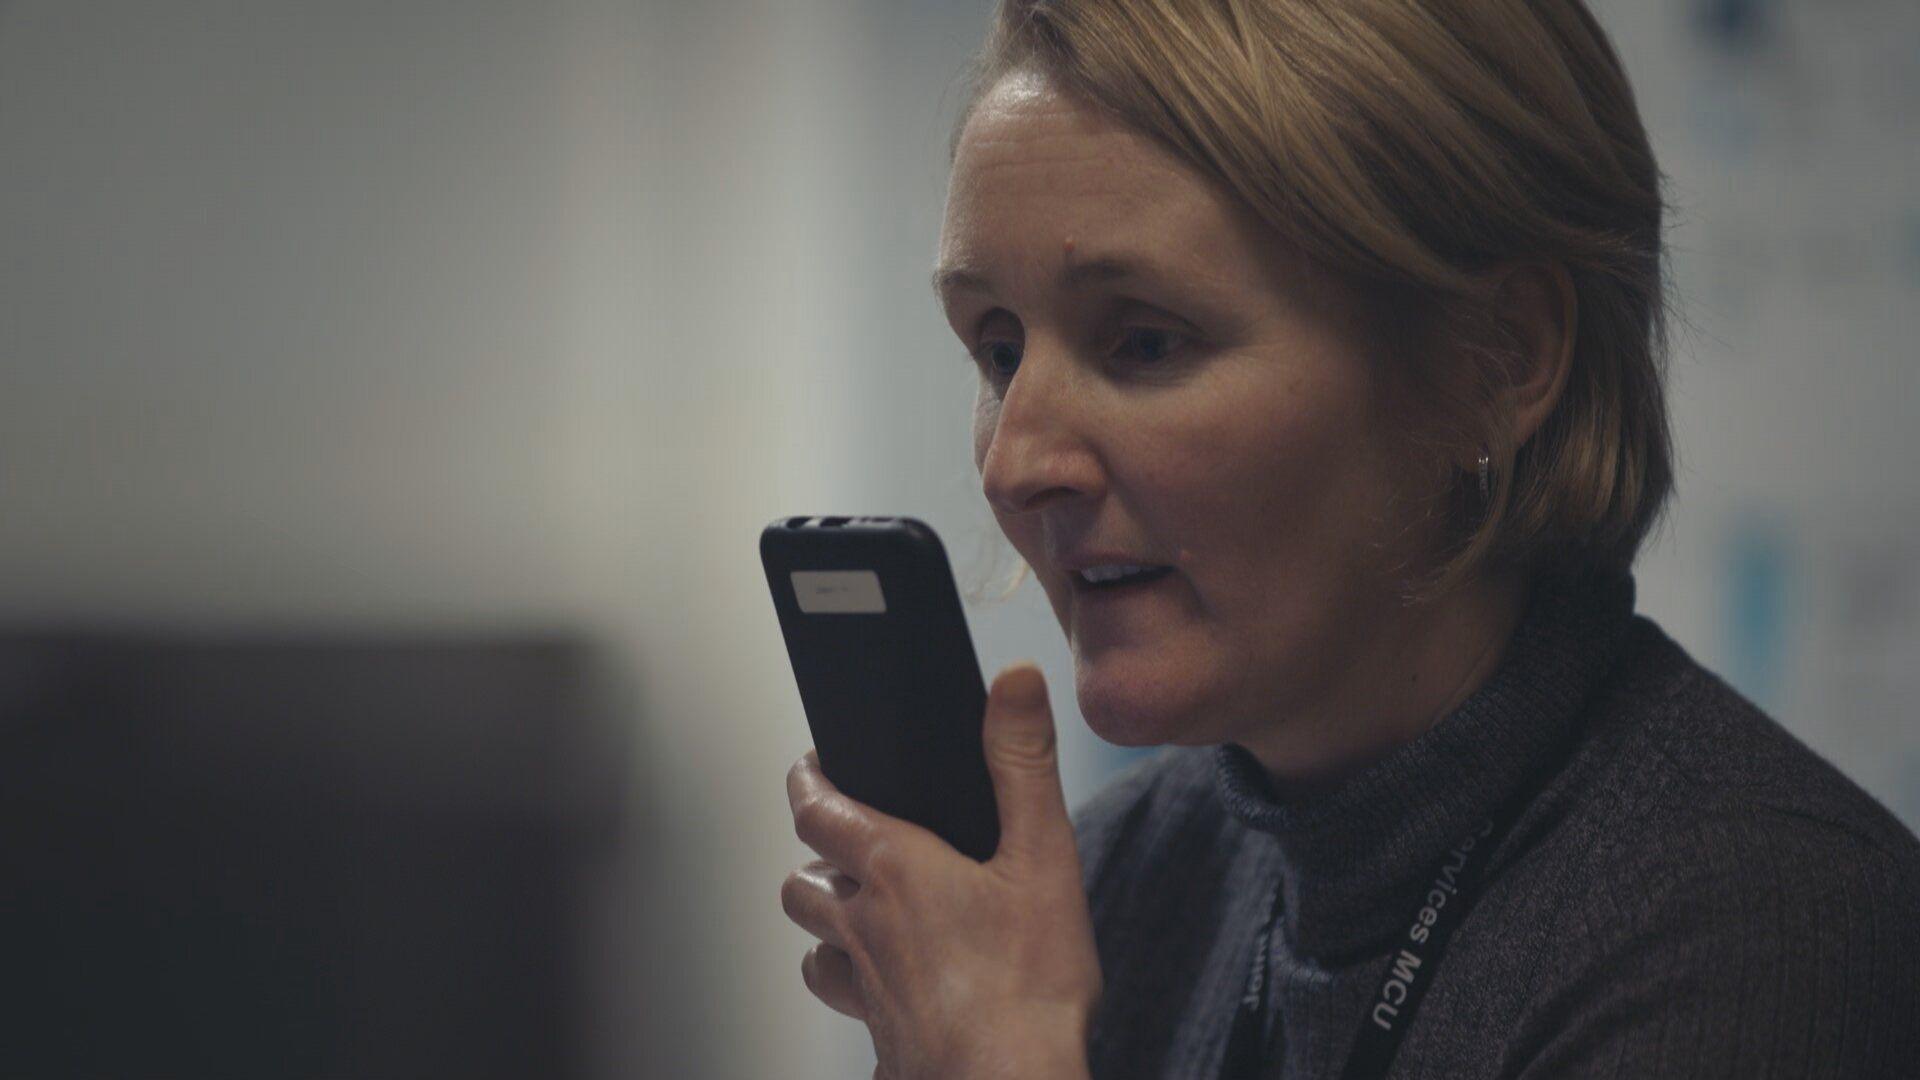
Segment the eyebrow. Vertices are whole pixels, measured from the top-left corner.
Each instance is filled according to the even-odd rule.
[[[1081,287],[1137,277],[1157,277],[1157,273],[1146,264],[1122,256],[1109,256],[1075,261],[1063,269],[1058,278],[1061,287]],[[942,266],[934,270],[931,284],[936,295],[943,297],[955,290],[991,292],[991,280],[984,272],[965,266]]]

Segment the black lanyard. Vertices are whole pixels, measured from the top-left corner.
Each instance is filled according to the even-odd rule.
[[[1443,949],[1474,898],[1485,862],[1515,821],[1532,791],[1530,784],[1449,851],[1435,869],[1415,911],[1394,944],[1385,977],[1369,1004],[1342,1076],[1344,1080],[1374,1080],[1385,1076],[1403,1036],[1434,977]],[[1256,938],[1252,968],[1236,1014],[1220,1076],[1222,1080],[1259,1080],[1273,1033],[1267,1009],[1271,936],[1280,914],[1282,898],[1281,885],[1276,883],[1269,916]]]

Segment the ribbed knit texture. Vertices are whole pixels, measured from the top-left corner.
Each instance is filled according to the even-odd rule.
[[[1266,1075],[1291,1080],[1336,1076],[1435,863],[1490,810],[1517,791],[1530,801],[1490,858],[1484,889],[1446,951],[1392,1069],[1392,1077],[1920,1077],[1920,842],[1874,800],[1689,656],[1651,621],[1633,614],[1634,581],[1613,580],[1546,579],[1536,589],[1497,672],[1451,715],[1335,790],[1303,800],[1273,790],[1260,766],[1240,747],[1168,748],[1125,772],[1074,814],[1106,987],[1089,1044],[1094,1077],[1215,1077],[1274,883],[1283,885],[1284,907],[1271,955],[1276,1032]]]

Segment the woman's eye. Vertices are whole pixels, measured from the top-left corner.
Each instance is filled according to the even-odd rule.
[[[1021,346],[1015,343],[1002,341],[989,341],[977,346],[973,353],[976,360],[994,377],[1002,380],[1010,378],[1017,370],[1021,357]]]
[[[1125,330],[1115,354],[1135,361],[1152,364],[1163,360],[1187,343],[1186,335],[1176,331],[1155,327],[1136,327]]]

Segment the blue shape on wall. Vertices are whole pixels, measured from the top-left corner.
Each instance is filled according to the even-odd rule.
[[[1753,702],[1771,713],[1778,703],[1787,654],[1788,593],[1792,553],[1786,530],[1770,516],[1755,512],[1737,516],[1730,539],[1725,566],[1726,625],[1730,682]]]
[[[1692,20],[1697,31],[1712,45],[1730,53],[1743,53],[1753,51],[1766,35],[1769,21],[1768,0],[1697,0],[1692,13]]]

